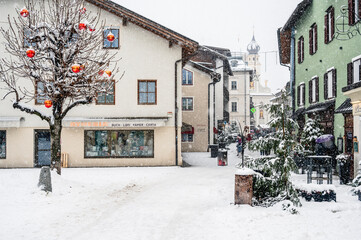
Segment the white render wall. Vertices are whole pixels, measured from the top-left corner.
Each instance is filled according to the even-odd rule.
[[[120,18],[104,10],[101,10],[101,18],[107,22],[106,27],[119,27],[120,48],[109,50],[117,53],[119,72],[115,78],[118,82],[115,88],[115,105],[97,105],[93,104],[74,108],[68,113],[67,117],[79,117],[83,118],[104,117],[168,117],[163,127],[146,128],[154,131],[154,158],[125,160],[121,158],[117,159],[83,159],[84,149],[84,130],[89,128],[63,128],[62,140],[63,144],[62,151],[70,153],[70,166],[123,166],[134,165],[142,166],[149,165],[174,165],[175,161],[175,83],[175,62],[183,57],[181,47],[174,44],[170,49],[168,41],[144,29],[129,22],[124,27]],[[0,160],[0,167],[32,167],[34,152],[34,129],[48,129],[48,124],[37,117],[12,108],[11,96],[0,102],[0,117],[23,117],[18,129],[0,126],[0,130],[6,130],[7,138],[7,158]],[[157,80],[157,105],[137,105],[137,80]],[[0,2],[0,26],[6,28],[7,15],[16,16],[15,7],[23,8],[22,0]],[[181,164],[181,134],[180,129],[182,121],[181,106],[181,63],[178,63],[178,106],[179,110],[178,119],[178,157],[178,163]],[[42,111],[50,113],[51,109],[47,109],[42,105],[35,105],[33,100],[29,104]],[[0,53],[4,57],[4,49],[3,40],[0,35]],[[96,7],[87,3],[86,10],[96,12]],[[0,96],[4,96],[4,91],[0,91]],[[117,128],[123,130],[129,130],[129,128]],[[26,86],[31,87],[30,80]],[[90,165],[84,163],[91,161]],[[124,76],[120,79],[123,72]],[[89,129],[96,130],[96,128]]]

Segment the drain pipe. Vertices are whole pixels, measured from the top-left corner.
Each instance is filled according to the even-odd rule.
[[[215,84],[219,82],[220,80],[220,75],[215,72],[212,74],[211,72],[212,83],[211,81],[208,85],[208,147],[210,144],[210,140],[211,130],[213,130],[210,125],[210,90],[210,86],[213,85],[213,91],[214,89],[213,96],[213,128],[215,125]]]
[[[178,92],[177,94],[178,88],[178,63],[182,61],[184,59],[182,58],[180,59],[175,61],[175,106],[174,110],[175,114],[175,166],[178,166]]]

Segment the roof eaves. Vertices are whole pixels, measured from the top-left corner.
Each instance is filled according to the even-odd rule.
[[[95,5],[115,15],[128,20],[129,21],[166,39],[175,43],[193,52],[195,52],[199,46],[198,42],[195,41],[178,33],[155,22],[122,6],[109,0],[86,0],[86,1]]]
[[[300,16],[302,16],[305,10],[312,4],[312,0],[304,0],[300,3],[299,3],[294,11],[291,15],[282,29],[282,31],[288,30],[289,29],[298,21]]]

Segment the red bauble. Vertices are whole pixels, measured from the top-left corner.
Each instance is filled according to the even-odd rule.
[[[50,108],[52,105],[52,101],[50,100],[46,100],[45,99],[44,104],[46,108]]]
[[[107,39],[109,42],[113,42],[115,40],[115,36],[110,32],[107,36]]]
[[[80,72],[80,68],[81,68],[79,64],[73,64],[75,65],[71,65],[73,66],[71,67],[73,72],[75,73],[79,73]]]
[[[104,74],[104,70],[100,70],[98,73],[100,76]]]
[[[112,73],[110,70],[106,70],[105,72],[109,77],[113,74]]]
[[[95,30],[95,28],[94,27],[90,25],[88,28],[88,29],[90,32],[94,32]]]
[[[79,30],[85,30],[87,27],[88,26],[84,23],[79,23]]]
[[[26,53],[29,58],[33,58],[35,55],[35,50],[31,49],[28,49],[26,52]]]
[[[29,11],[25,8],[24,8],[20,10],[20,15],[23,17],[28,17],[29,15]]]
[[[85,7],[81,9],[78,11],[83,14],[86,12],[86,8]]]

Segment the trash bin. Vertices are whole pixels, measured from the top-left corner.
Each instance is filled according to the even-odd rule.
[[[225,149],[219,149],[218,152],[218,159],[217,157],[218,162],[218,166],[227,166],[228,164],[228,157],[227,150]]]
[[[212,149],[211,150],[211,158],[213,158],[217,157],[218,151],[218,147],[219,149],[218,144],[212,144],[211,146],[210,144],[208,148]]]

